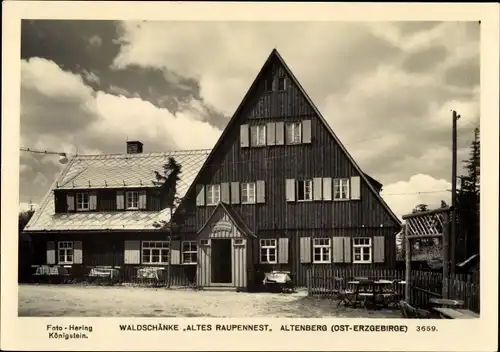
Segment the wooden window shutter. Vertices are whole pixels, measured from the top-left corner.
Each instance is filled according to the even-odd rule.
[[[249,125],[247,124],[245,124],[240,126],[240,146],[243,147],[249,147]]]
[[[143,210],[147,209],[147,191],[145,190],[141,190],[139,193],[139,209],[143,209]]]
[[[286,179],[286,200],[287,202],[291,202],[295,201],[295,179]]]
[[[332,240],[332,250],[333,256],[332,261],[335,263],[343,263],[344,261],[344,238],[342,237],[333,237]]]
[[[261,180],[260,180],[256,182],[256,203],[265,203],[265,181]]]
[[[75,195],[73,193],[69,193],[66,195],[67,205],[67,210],[70,211],[74,211],[75,209]]]
[[[322,179],[320,178],[313,178],[313,200],[322,200]]]
[[[125,241],[124,246],[124,264],[140,264],[141,260],[140,259],[140,250],[141,244],[140,246],[140,241]]]
[[[276,141],[276,132],[275,130],[276,124],[272,122],[268,123],[267,124],[267,128],[266,126],[267,132],[267,145],[271,146],[275,145]]]
[[[47,264],[56,264],[56,255],[55,242],[53,241],[48,241],[47,244],[46,252],[46,256]]]
[[[275,128],[276,137],[275,144],[278,145],[284,145],[284,123],[282,122],[277,122]]]
[[[201,185],[196,185],[196,190],[197,194],[196,203],[197,206],[204,206],[205,204],[205,186]]]
[[[352,176],[350,182],[350,194],[351,192],[350,198],[354,200],[358,200],[361,198],[360,195],[360,177],[358,176]]]
[[[279,238],[278,247],[278,263],[283,264],[288,264],[289,242],[287,237],[282,237],[284,238]]]
[[[83,248],[82,241],[74,241],[73,243],[74,253],[73,264],[83,264]]]
[[[323,178],[322,181],[323,192],[322,193],[322,199],[327,201],[331,201],[332,199],[332,178]]]
[[[125,209],[125,200],[124,191],[117,191],[116,196],[116,206],[117,210],[121,210]]]
[[[90,192],[89,197],[89,209],[92,210],[96,210],[97,208],[97,193],[95,192]]]
[[[305,143],[311,143],[311,120],[303,120],[302,123],[302,142]]]
[[[384,236],[374,236],[373,241],[373,262],[376,263],[383,263],[384,261],[384,253],[385,245]]]
[[[232,182],[231,185],[231,204],[239,204],[240,202],[240,186],[239,182]]]
[[[300,240],[300,262],[303,263],[311,263],[311,237],[301,237]]]
[[[344,247],[344,261],[345,263],[349,263],[352,261],[351,258],[351,238],[349,237],[343,237]]]
[[[174,265],[181,264],[181,256],[180,245],[180,241],[172,241],[171,244],[172,245],[171,252],[171,264]]]
[[[230,203],[230,192],[229,183],[225,182],[227,183],[221,183],[220,190],[220,200],[225,203],[228,204]]]

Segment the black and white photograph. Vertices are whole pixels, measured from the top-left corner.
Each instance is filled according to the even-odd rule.
[[[25,18],[20,21],[19,145],[15,145],[19,163],[18,211],[9,210],[18,221],[17,246],[17,306],[18,318],[299,318],[293,325],[272,327],[282,331],[313,331],[305,318],[312,319],[321,331],[321,319],[364,321],[373,324],[411,324],[411,319],[428,319],[418,322],[429,338],[441,319],[479,321],[487,306],[481,303],[480,257],[484,255],[481,215],[481,172],[484,168],[481,139],[485,130],[481,82],[481,20],[281,21],[106,19]],[[269,327],[243,323],[220,328],[241,331],[265,330]]]

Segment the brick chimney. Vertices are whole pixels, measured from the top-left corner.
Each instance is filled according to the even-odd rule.
[[[138,154],[143,152],[143,143],[142,143],[139,141],[127,141],[127,154]]]

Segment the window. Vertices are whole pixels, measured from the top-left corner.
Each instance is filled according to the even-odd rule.
[[[81,211],[85,210],[89,210],[89,194],[87,193],[77,193],[76,196],[76,209]]]
[[[312,180],[300,180],[298,181],[297,182],[297,200],[300,201],[308,201],[312,200]]]
[[[273,80],[271,77],[270,79],[266,79],[265,82],[265,88],[264,88],[266,92],[271,92],[273,89]]]
[[[244,204],[254,204],[256,201],[255,195],[256,191],[256,187],[255,183],[242,183],[241,186],[241,203]]]
[[[298,123],[290,123],[286,125],[286,140],[287,144],[296,144],[301,143],[301,123],[297,122]]]
[[[331,242],[330,238],[315,238],[313,241],[313,262],[316,263],[330,263],[331,261]]]
[[[266,126],[264,125],[254,125],[250,127],[251,142],[251,146],[265,146],[266,144]]]
[[[127,192],[126,193],[126,209],[138,209],[139,205],[139,192],[137,191],[129,191]]]
[[[354,256],[353,263],[371,263],[372,259],[371,238],[363,238],[357,237],[359,238],[353,238],[353,252]]]
[[[200,241],[200,245],[203,246],[209,246],[209,239],[201,239]]]
[[[72,264],[73,262],[73,242],[71,241],[62,241],[58,242],[58,255],[59,261],[58,259],[59,264]]]
[[[287,82],[285,77],[279,77],[278,80],[278,90],[280,91],[282,91],[286,90],[286,84]]]
[[[243,246],[244,244],[243,239],[234,239],[234,245],[237,246]]]
[[[261,239],[260,242],[260,263],[263,264],[272,264],[277,263],[277,250],[276,239]]]
[[[169,256],[169,243],[166,241],[149,241],[145,242],[142,242],[142,263],[147,264],[168,264]]]
[[[345,200],[349,199],[349,180],[347,179],[334,179],[334,200]]]
[[[197,245],[195,241],[185,241],[187,242],[182,242],[182,263],[185,264],[196,264],[197,262]]]
[[[207,188],[207,205],[216,205],[219,203],[220,199],[220,185],[208,185]]]

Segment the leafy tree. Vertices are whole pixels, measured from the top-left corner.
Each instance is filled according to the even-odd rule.
[[[20,212],[18,216],[18,239],[19,237],[18,246],[18,278],[19,282],[23,282],[27,280],[30,275],[31,261],[32,255],[30,242],[28,236],[22,234],[23,230],[35,212],[31,209],[26,211]]]

